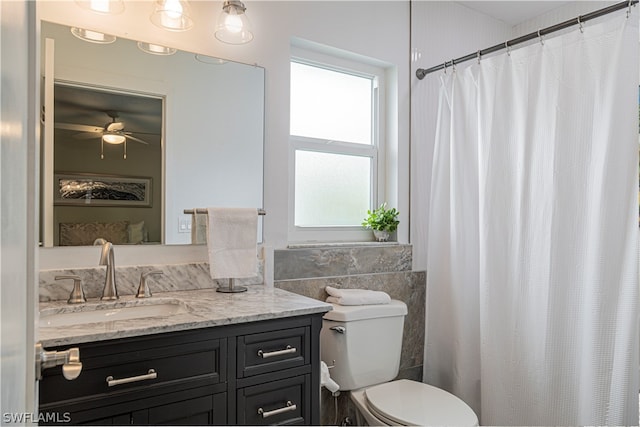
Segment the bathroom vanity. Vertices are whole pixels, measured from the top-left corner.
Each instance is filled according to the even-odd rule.
[[[47,350],[79,348],[82,371],[77,379],[69,381],[64,378],[60,367],[45,370],[40,385],[40,410],[49,420],[63,423],[110,425],[148,424],[233,425],[293,424],[319,425],[320,360],[319,337],[323,314],[332,307],[322,302],[277,289],[253,286],[246,292],[241,294],[224,294],[209,290],[166,292],[141,301],[127,295],[115,303],[102,304],[96,301],[72,307],[61,301],[41,304],[40,338]],[[103,321],[111,317],[154,306],[179,307],[167,314]],[[73,324],[73,317],[101,320]]]

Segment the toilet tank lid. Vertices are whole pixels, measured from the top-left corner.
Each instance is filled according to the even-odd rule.
[[[333,309],[324,315],[322,319],[335,321],[344,322],[374,318],[399,316],[403,316],[407,314],[407,307],[404,302],[397,300],[391,300],[389,304],[366,305],[348,306],[332,303]]]

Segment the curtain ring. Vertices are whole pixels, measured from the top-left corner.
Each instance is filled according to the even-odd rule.
[[[456,73],[454,72],[456,72],[456,65],[454,61],[454,59],[451,60],[452,68],[452,72]]]
[[[481,60],[481,50],[478,50],[477,53],[477,63],[480,64]]]
[[[541,36],[541,31],[542,30],[538,29],[537,33],[539,40],[542,46],[543,44],[544,46],[544,40],[542,34]]]
[[[632,4],[632,0],[629,0],[628,3],[628,8],[626,16],[628,19],[631,13]]]
[[[447,62],[445,61],[443,65],[444,73],[445,74],[447,74]]]
[[[507,53],[510,57],[511,52],[510,47],[508,44],[508,41],[505,41],[505,47],[507,51]]]
[[[577,17],[577,22],[579,26],[579,29],[581,33],[584,33],[583,23],[580,16]]]

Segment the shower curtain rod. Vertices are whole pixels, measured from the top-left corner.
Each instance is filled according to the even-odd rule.
[[[473,59],[479,59],[484,55],[496,52],[503,49],[507,49],[515,45],[544,36],[545,35],[576,25],[581,25],[585,22],[627,7],[630,9],[632,6],[637,4],[639,0],[627,0],[595,11],[552,26],[541,29],[537,31],[476,52],[468,55],[447,61],[442,64],[426,69],[420,68],[416,70],[416,76],[420,81],[428,74]]]

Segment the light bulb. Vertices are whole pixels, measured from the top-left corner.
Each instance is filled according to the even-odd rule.
[[[109,13],[110,11],[110,4],[109,0],[90,0],[90,4],[89,8],[94,11],[96,12],[103,13]]]
[[[183,7],[182,6],[178,0],[167,0],[165,4],[165,8],[166,14],[169,18],[174,19],[179,19],[182,15],[183,11]]]
[[[237,14],[233,14],[229,13],[225,18],[224,23],[226,29],[230,32],[235,34],[240,32],[243,28],[243,24],[241,18]]]
[[[190,8],[186,0],[157,0],[154,11],[151,16],[151,21],[156,25],[162,28],[172,31],[184,31],[190,29],[193,25],[193,20],[190,16]]]

